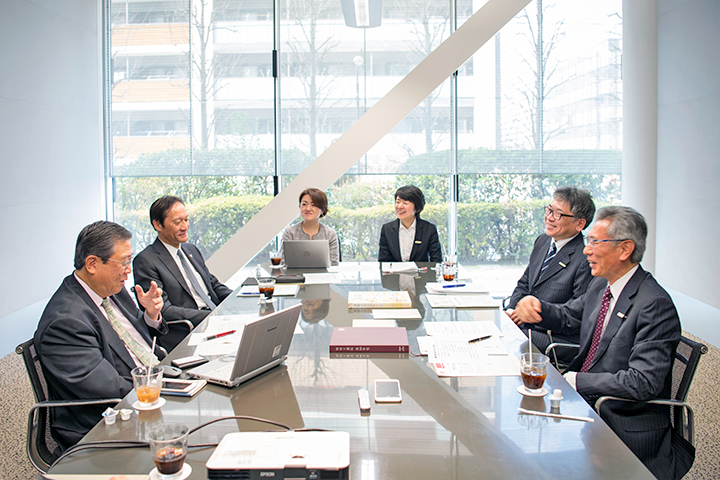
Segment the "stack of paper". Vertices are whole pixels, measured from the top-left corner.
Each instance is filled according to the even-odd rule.
[[[477,309],[482,308],[495,309],[499,308],[499,303],[488,294],[478,295],[430,295],[429,293],[426,297],[432,308],[473,308]]]
[[[348,297],[348,309],[354,309],[390,308],[410,308],[412,304],[410,297],[407,291],[364,291],[360,292],[349,292]]]
[[[478,284],[468,283],[427,283],[426,286],[428,293],[435,294],[449,295],[450,294],[457,295],[480,294],[488,294],[489,292]]]
[[[384,262],[381,264],[382,272],[385,273],[392,273],[413,272],[413,273],[418,271],[418,265],[414,262]]]

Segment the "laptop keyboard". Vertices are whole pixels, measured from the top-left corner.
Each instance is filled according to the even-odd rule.
[[[226,365],[213,371],[205,373],[205,376],[215,378],[221,380],[229,381],[234,367],[234,362],[231,362]]]

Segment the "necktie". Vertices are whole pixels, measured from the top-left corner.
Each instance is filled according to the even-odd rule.
[[[591,344],[591,345],[586,358],[581,368],[580,372],[587,372],[593,360],[599,345],[602,333],[603,325],[609,308],[610,300],[612,296],[609,285],[603,296],[602,302]]]
[[[211,310],[215,309],[217,307],[214,303],[205,292],[200,285],[195,274],[193,269],[185,258],[181,253],[179,248],[177,254],[185,271],[186,275],[191,283],[193,288],[195,291]]]
[[[108,299],[104,298],[102,301],[102,306],[112,327],[124,343],[143,365],[150,366],[158,363],[158,359],[138,342],[127,330],[122,324],[115,314]]]
[[[551,247],[546,256],[542,266],[541,269],[540,274],[537,279],[539,279],[550,264],[552,261],[557,252],[556,245],[554,241],[553,241],[551,245]]]

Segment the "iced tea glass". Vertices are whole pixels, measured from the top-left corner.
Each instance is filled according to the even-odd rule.
[[[526,391],[532,394],[541,394],[547,373],[549,358],[541,353],[524,353],[519,356],[521,367],[521,375]]]
[[[163,377],[163,366],[157,366],[151,367],[145,366],[135,367],[131,372],[134,386],[136,394],[140,403],[141,407],[149,407],[155,404],[159,399]]]

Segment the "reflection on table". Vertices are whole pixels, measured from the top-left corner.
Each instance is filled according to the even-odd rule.
[[[594,417],[594,423],[518,415],[518,407],[549,412],[549,398],[522,397],[516,389],[522,383],[519,376],[439,378],[427,363],[427,357],[389,358],[331,358],[328,347],[333,327],[352,325],[353,319],[371,318],[371,313],[348,312],[347,292],[362,290],[408,290],[423,319],[398,321],[398,325],[407,329],[411,352],[418,352],[417,337],[425,335],[425,325],[430,322],[493,321],[504,335],[503,343],[512,356],[527,348],[527,339],[501,310],[477,310],[431,309],[426,299],[425,283],[435,280],[434,264],[420,275],[400,274],[382,275],[378,263],[343,263],[336,269],[338,284],[302,286],[296,298],[278,297],[272,305],[260,306],[256,297],[240,298],[231,294],[212,315],[241,315],[252,318],[302,302],[303,308],[299,323],[303,333],[295,335],[286,364],[232,390],[210,384],[194,398],[169,397],[161,410],[135,413],[130,421],[96,426],[82,441],[143,439],[152,427],[163,422],[182,422],[193,427],[222,416],[243,415],[265,418],[295,427],[347,431],[351,437],[351,479],[391,479],[522,478],[549,479],[653,478],[640,462],[552,367],[544,384],[550,392],[559,387],[565,396],[560,406],[562,414]],[[140,449],[94,450],[76,453],[52,469],[50,473],[147,473],[154,467],[148,450]],[[370,415],[360,415],[356,392],[363,387],[371,391],[376,378],[399,378],[404,400],[399,404],[373,404]],[[270,425],[248,420],[226,420],[206,427],[189,436],[191,445],[219,442],[227,432],[276,429]],[[213,449],[192,449],[187,458],[193,469],[192,478],[208,478],[205,464]],[[195,349],[183,342],[165,361],[188,355]],[[121,403],[123,409],[137,400],[133,391]],[[196,329],[202,333],[205,322]]]

